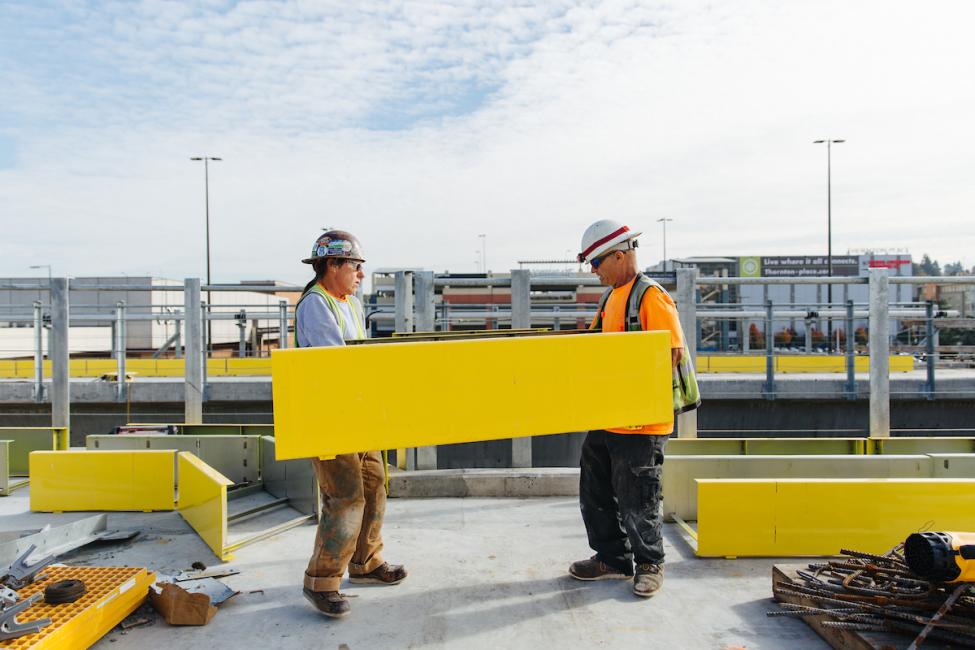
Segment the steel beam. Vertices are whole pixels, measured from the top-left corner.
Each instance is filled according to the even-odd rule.
[[[875,268],[870,270],[870,307],[869,330],[870,378],[870,405],[869,430],[871,438],[885,438],[890,436],[889,333],[889,269]]]
[[[685,342],[685,354],[690,354],[693,363],[696,367],[697,355],[697,321],[695,291],[698,275],[698,269],[677,269],[677,308]],[[695,410],[681,414],[677,418],[678,438],[697,438],[697,412]]]
[[[70,385],[69,381],[70,369],[69,326],[69,280],[65,278],[53,278],[51,282],[52,324],[49,354],[52,361],[52,388],[51,392],[52,412],[52,427],[70,427]]]
[[[414,306],[413,283],[414,274],[410,271],[396,271],[395,276],[395,332],[414,332]]]
[[[531,325],[531,272],[523,268],[510,271],[511,283],[511,329],[529,329]],[[512,460],[511,467],[516,468],[532,468],[532,439],[528,437],[520,437],[511,439],[512,451]]]
[[[204,379],[204,365],[203,328],[200,283],[200,278],[186,278],[184,285],[184,304],[186,344],[185,377],[184,421],[189,424],[198,424],[203,422]]]

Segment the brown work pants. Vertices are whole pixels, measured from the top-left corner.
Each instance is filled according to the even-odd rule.
[[[362,575],[371,572],[383,564],[381,530],[384,514],[386,498],[384,482],[385,477],[381,452],[373,452],[340,455],[331,460],[312,460],[320,488],[322,500],[322,515],[317,532],[314,551],[307,568],[304,580],[305,588],[318,592],[337,591],[347,567],[351,575]]]

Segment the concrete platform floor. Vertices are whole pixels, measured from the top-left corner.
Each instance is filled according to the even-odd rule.
[[[223,582],[242,593],[225,604],[206,627],[172,627],[156,617],[152,624],[123,632],[116,627],[97,644],[96,648],[347,648],[351,650],[370,648],[646,648],[828,648],[802,621],[764,616],[772,608],[770,576],[773,560],[703,560],[695,558],[674,525],[665,526],[666,580],[663,592],[650,600],[637,599],[624,581],[580,582],[567,577],[566,568],[574,560],[590,556],[576,498],[542,498],[390,499],[384,528],[387,560],[406,564],[411,576],[401,585],[389,587],[342,585],[351,597],[352,613],[343,620],[330,620],[316,613],[301,595],[301,578],[314,538],[314,526],[304,526],[239,551],[229,565],[241,571]],[[140,528],[144,533],[132,543],[82,549],[61,558],[70,564],[146,566],[164,572],[175,572],[197,561],[217,566],[217,559],[176,513],[110,513],[109,528]],[[0,499],[0,532],[56,525],[87,516],[85,512],[56,515],[28,512],[27,490]]]

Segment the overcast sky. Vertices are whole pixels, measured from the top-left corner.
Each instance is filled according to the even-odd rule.
[[[489,269],[508,270],[519,260],[575,255],[583,229],[596,218],[615,218],[645,231],[640,263],[653,264],[661,257],[659,217],[674,219],[668,226],[668,256],[820,254],[826,251],[826,150],[813,139],[844,138],[833,150],[833,243],[837,254],[852,248],[896,248],[975,265],[975,3],[863,1],[617,2],[422,2],[216,1],[193,3],[2,0],[0,18],[0,276],[30,275],[31,264],[51,264],[56,275],[150,274],[176,279],[205,273],[203,168],[187,158],[205,153],[225,158],[210,167],[213,280],[266,279],[305,280],[309,270],[300,264],[322,226],[344,227],[360,235],[371,267],[403,266],[474,272],[483,232]]]

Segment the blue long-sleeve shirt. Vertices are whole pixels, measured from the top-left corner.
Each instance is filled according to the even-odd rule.
[[[343,319],[344,329],[340,329],[339,323],[321,295],[313,292],[301,301],[296,314],[296,330],[299,347],[313,347],[345,345],[345,339],[355,339],[359,336],[356,326],[356,318],[363,323],[363,314],[354,315],[353,302],[335,299]]]

